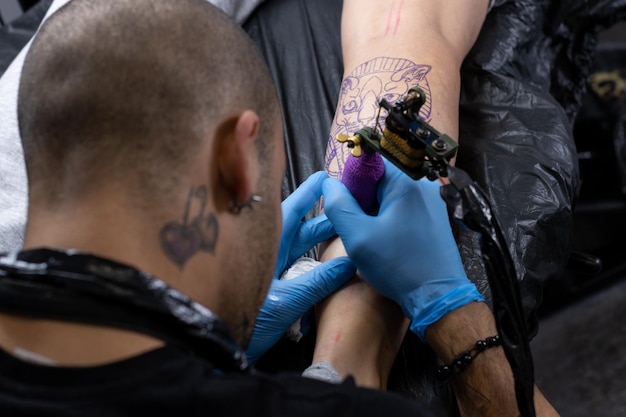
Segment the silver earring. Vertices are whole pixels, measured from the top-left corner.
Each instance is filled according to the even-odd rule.
[[[258,195],[254,194],[244,203],[239,203],[234,197],[230,203],[229,211],[234,214],[239,214],[243,208],[249,207],[248,208],[252,209],[252,203],[258,202],[262,202],[262,197]]]

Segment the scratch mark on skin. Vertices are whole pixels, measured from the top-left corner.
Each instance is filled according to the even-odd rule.
[[[392,22],[394,23],[393,28],[393,36],[395,36],[399,27],[401,18],[401,13],[403,2],[405,0],[399,0],[398,4],[395,0],[393,0],[388,16],[386,29],[385,31],[385,35],[389,35],[392,27]],[[394,12],[395,14],[395,22],[393,22],[394,18]]]
[[[386,28],[385,33],[385,35],[388,35],[390,29],[392,16],[393,10],[393,6],[394,2],[392,2],[392,6],[390,10],[388,15]]]
[[[400,23],[401,13],[402,5],[404,0],[400,0],[398,8],[398,10],[396,18],[396,24],[394,30],[394,36],[395,36],[399,27]]]

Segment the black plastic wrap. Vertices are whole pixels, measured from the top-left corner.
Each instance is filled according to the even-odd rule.
[[[462,91],[460,117],[460,149],[457,164],[464,169],[487,191],[508,242],[522,288],[522,297],[532,335],[536,330],[535,312],[541,300],[542,287],[545,281],[561,274],[568,260],[572,242],[572,211],[579,189],[578,163],[572,130],[573,122],[586,92],[586,84],[593,60],[599,31],[626,17],[626,0],[550,1],[539,2],[517,0],[506,3],[489,14],[477,43],[465,61],[462,71]],[[475,237],[461,230],[459,238],[468,273],[480,284],[484,283],[482,264],[474,254],[478,247]]]

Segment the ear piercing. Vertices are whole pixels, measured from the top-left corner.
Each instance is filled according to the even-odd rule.
[[[239,203],[234,197],[230,203],[229,211],[234,214],[239,214],[243,209],[247,207],[252,209],[252,203],[258,202],[262,202],[262,197],[258,195],[254,194],[244,203]]]

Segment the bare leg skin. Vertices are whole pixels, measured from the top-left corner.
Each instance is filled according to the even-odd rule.
[[[357,275],[339,291],[322,303],[317,306],[317,338],[313,362],[327,362],[332,364],[341,376],[353,375],[357,385],[386,390],[390,371],[408,327],[409,322],[395,302],[381,296],[362,280]],[[340,239],[334,239],[327,244],[323,251],[322,261],[346,254]]]

